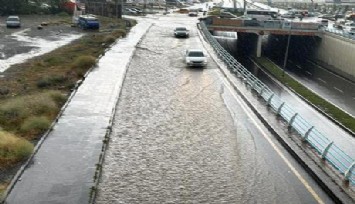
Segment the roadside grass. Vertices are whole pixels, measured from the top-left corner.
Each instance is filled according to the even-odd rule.
[[[0,194],[5,189],[8,182],[8,175],[4,177],[5,172],[10,172],[32,153],[34,144],[36,143],[54,120],[73,89],[77,81],[81,80],[86,72],[95,65],[96,61],[117,38],[124,37],[128,28],[124,20],[99,17],[101,24],[100,32],[96,31],[90,32],[85,31],[86,35],[68,45],[59,48],[51,52],[32,59],[24,63],[14,65],[4,72],[0,82],[0,170],[3,172],[0,175]],[[49,23],[48,26],[52,25],[71,24],[71,18],[65,15],[63,18]],[[131,21],[129,25],[134,25],[135,21]]]
[[[11,97],[7,99],[2,100],[0,104],[0,125],[4,130],[13,132],[18,135],[31,140],[36,139],[46,130],[35,131],[29,127],[36,125],[29,122],[35,122],[40,123],[32,117],[45,117],[49,121],[55,118],[64,102],[67,98],[64,92],[57,91],[51,90],[44,91],[46,92],[35,93],[31,95],[24,95],[15,97]]]
[[[283,73],[283,70],[272,62],[266,58],[261,57],[259,58],[253,58],[257,63],[261,65],[278,80],[290,88],[311,103],[328,115],[333,118],[347,128],[353,132],[355,132],[355,118],[348,114],[329,102],[324,99],[312,91],[295,80],[286,73]]]
[[[22,160],[28,157],[32,152],[34,147],[33,144],[26,140],[8,132],[2,131],[0,131],[0,161],[1,165],[0,169],[6,168],[8,164],[10,166],[13,162],[17,162]]]

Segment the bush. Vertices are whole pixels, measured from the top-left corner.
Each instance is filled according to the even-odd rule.
[[[110,44],[114,43],[116,40],[116,38],[112,36],[106,36],[104,40],[105,43]]]
[[[14,135],[4,131],[0,131],[0,164],[2,164],[6,163],[10,161],[19,161],[28,157],[33,151],[33,144],[24,139],[17,137]]]
[[[80,56],[76,58],[72,64],[71,68],[72,66],[73,68],[82,70],[85,69],[85,70],[91,68],[94,64],[95,66],[96,60],[94,57],[90,56]]]
[[[58,91],[46,91],[48,92],[38,93],[31,95],[25,96],[21,96],[9,99],[4,103],[0,105],[0,124],[4,129],[9,130],[17,130],[21,125],[25,119],[30,117],[39,116],[55,117],[59,111],[59,109],[64,102],[66,101],[67,97]]]
[[[49,87],[62,85],[63,83],[67,81],[67,78],[65,76],[61,76],[53,75],[55,76],[51,76],[42,78],[38,81],[37,80],[37,84],[36,84],[38,88],[45,88]]]
[[[88,69],[95,65],[96,61],[96,59],[94,57],[90,56],[78,56],[71,65],[72,69],[74,69],[77,75],[80,77],[84,76]]]
[[[43,61],[45,62],[47,66],[52,66],[60,64],[64,61],[63,60],[61,57],[55,56],[51,56],[47,58]]]
[[[0,106],[0,125],[5,126],[15,126],[19,123],[30,114],[30,112],[27,107],[23,98],[15,98],[17,99],[12,99],[8,101]]]
[[[59,91],[50,91],[46,93],[49,95],[48,96],[57,104],[58,108],[62,106],[67,100],[68,97],[64,94]]]
[[[50,126],[51,122],[45,117],[41,116],[42,117],[31,117],[25,120],[21,127],[21,132],[27,133],[28,134],[32,136],[37,136],[45,132]]]
[[[118,29],[114,31],[113,30],[112,35],[116,38],[123,36],[123,37],[126,36],[127,33],[126,30],[122,29]]]

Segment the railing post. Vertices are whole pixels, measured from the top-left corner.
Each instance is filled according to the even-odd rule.
[[[263,86],[259,94],[259,96],[262,96],[264,89],[265,91],[265,86]]]
[[[283,102],[279,107],[277,110],[277,115],[279,116],[283,107],[285,104],[285,102]]]
[[[314,128],[314,126],[310,127],[312,128],[309,128],[305,134],[305,135],[302,139],[302,141],[307,141],[309,135]]]
[[[348,181],[350,177],[355,166],[355,162],[353,162],[345,172],[344,175],[346,181]]]
[[[289,130],[290,128],[290,126],[291,128],[294,121],[298,114],[299,113],[295,113],[291,118],[289,123],[288,126]]]
[[[269,98],[267,102],[267,106],[270,106],[271,101],[274,96],[274,94],[272,94]]]
[[[321,159],[325,159],[325,158],[330,148],[333,143],[334,142],[330,142],[325,148],[322,153],[321,157],[323,158]]]

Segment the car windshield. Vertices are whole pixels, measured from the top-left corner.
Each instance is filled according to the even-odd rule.
[[[193,52],[189,52],[188,56],[191,57],[204,57],[204,56],[203,52],[197,51],[191,51]]]
[[[185,31],[188,30],[184,27],[178,27],[174,30],[181,31]]]

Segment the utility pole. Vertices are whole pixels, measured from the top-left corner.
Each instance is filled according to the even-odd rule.
[[[246,4],[247,4],[246,0],[242,1],[244,2],[243,8],[244,12],[243,10],[244,14],[246,14]]]
[[[285,73],[285,71],[287,63],[289,48],[290,41],[291,37],[291,31],[290,29],[287,42],[285,55],[284,59],[283,68],[282,76],[284,77]]]

